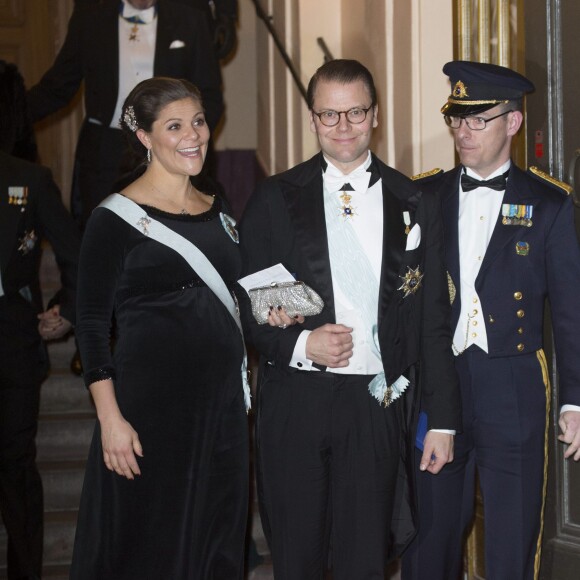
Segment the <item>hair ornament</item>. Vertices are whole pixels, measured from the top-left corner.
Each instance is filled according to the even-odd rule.
[[[133,132],[137,131],[138,125],[135,114],[133,105],[129,105],[125,110],[123,117],[123,120],[129,129]]]

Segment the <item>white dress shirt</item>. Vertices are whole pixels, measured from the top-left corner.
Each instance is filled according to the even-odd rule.
[[[475,281],[478,274],[501,209],[504,192],[491,189],[487,187],[481,187],[465,193],[460,184],[459,198],[458,245],[459,249],[461,310],[453,339],[453,350],[456,356],[474,344],[488,353],[488,344],[483,309],[478,295],[475,289]],[[507,172],[512,161],[508,161],[485,179],[490,179]],[[478,180],[484,179],[471,169],[466,168],[466,174]]]
[[[341,185],[350,181],[348,177],[363,174],[371,175],[366,171],[372,161],[370,150],[364,163],[348,175],[344,175],[325,157],[328,165],[324,177],[331,176],[333,183],[329,190],[328,180],[324,179],[325,194],[330,194],[336,197],[336,208],[330,209],[331,215],[326,214],[326,220],[349,220],[364,252],[368,258],[378,284],[381,273],[383,226],[383,216],[382,181],[378,180],[372,187],[363,186],[360,191],[347,192],[352,196],[351,204],[356,214],[352,217],[346,218],[342,216]],[[331,268],[335,307],[336,323],[353,328],[353,354],[347,367],[325,369],[338,374],[359,374],[374,375],[383,370],[380,352],[374,342],[369,338],[372,334],[372,329],[367,328],[356,304],[352,304],[341,289],[336,277],[336,271],[342,264],[336,264],[331,261]],[[303,370],[317,370],[306,356],[306,341],[311,331],[304,329],[296,343],[290,365]],[[355,186],[360,179],[352,179]],[[375,325],[378,318],[378,304],[376,314]],[[340,175],[345,178],[336,180]]]
[[[113,117],[110,126],[118,129],[123,103],[130,92],[139,82],[153,77],[154,60],[157,25],[155,5],[145,10],[138,10],[124,0],[123,16],[119,15],[119,24],[118,28],[119,40],[119,72],[117,101]],[[138,16],[146,24],[135,24],[127,21],[124,17]],[[134,41],[131,39],[135,25],[137,29]]]

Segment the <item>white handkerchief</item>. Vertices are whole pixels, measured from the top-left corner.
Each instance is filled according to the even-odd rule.
[[[175,40],[173,41],[172,41],[169,47],[171,49],[175,49],[185,47],[185,43],[183,41],[179,40]]]
[[[280,263],[240,279],[238,282],[247,292],[253,288],[258,288],[268,286],[273,283],[288,282],[295,281],[294,276]]]
[[[419,246],[421,239],[421,232],[419,224],[415,224],[407,236],[406,247],[406,251],[414,250]]]

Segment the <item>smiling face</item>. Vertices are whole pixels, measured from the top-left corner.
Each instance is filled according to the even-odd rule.
[[[196,175],[201,172],[206,154],[210,134],[201,103],[191,98],[186,98],[167,104],[159,113],[150,133],[140,130],[136,133],[143,144],[152,151],[152,166],[159,163],[167,171],[172,174],[189,175]]]
[[[458,129],[452,130],[456,149],[462,164],[476,172],[479,176],[485,179],[510,159],[512,139],[520,128],[523,118],[522,113],[518,111],[513,111],[504,116],[490,121],[483,130],[475,131],[468,128],[464,120]],[[477,115],[483,119],[488,119],[500,114],[505,110],[506,106],[502,104]]]
[[[346,175],[363,163],[366,159],[373,128],[377,126],[377,106],[368,111],[364,121],[359,124],[352,124],[346,119],[346,115],[340,115],[340,122],[331,128],[322,124],[319,118],[311,112],[310,127],[312,132],[316,134],[323,153],[338,168]],[[325,111],[347,111],[354,108],[367,108],[373,103],[368,89],[362,80],[346,84],[333,81],[319,80],[315,90],[312,109],[317,113]]]

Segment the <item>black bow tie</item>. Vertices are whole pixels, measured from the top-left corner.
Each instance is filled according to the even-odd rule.
[[[496,191],[503,191],[506,187],[506,182],[509,171],[508,171],[503,174],[489,180],[478,180],[464,173],[461,176],[461,186],[464,192],[467,192],[475,189],[479,187],[487,187]]]

